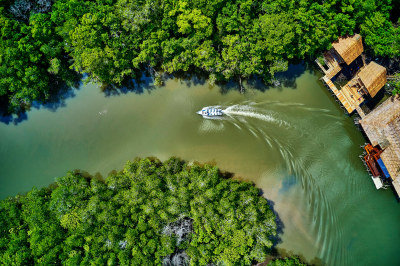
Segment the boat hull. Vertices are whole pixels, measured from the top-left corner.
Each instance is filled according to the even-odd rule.
[[[201,109],[203,110],[198,111],[197,114],[201,115],[205,118],[208,118],[219,117],[223,115],[223,110],[219,108],[213,107],[205,107]]]

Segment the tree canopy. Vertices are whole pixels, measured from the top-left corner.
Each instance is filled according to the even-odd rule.
[[[73,81],[76,77],[69,67],[68,57],[64,49],[63,39],[55,33],[55,26],[50,19],[50,15],[46,13],[34,13],[29,16],[28,21],[22,21],[12,17],[3,7],[0,7],[0,97],[8,97],[9,107],[10,111],[18,111],[20,107],[25,107],[30,105],[34,100],[45,101],[49,98],[52,87],[59,86],[59,82],[66,82],[71,86]]]
[[[368,49],[373,55],[387,57],[398,57],[400,53],[400,28],[395,27],[392,21],[397,22],[398,12],[396,8],[390,13],[396,2],[389,0],[332,0],[316,1],[294,0],[219,0],[215,1],[195,0],[96,0],[92,1],[78,0],[18,0],[12,1],[0,0],[4,7],[0,9],[0,96],[8,97],[11,109],[24,105],[28,105],[34,100],[45,99],[52,85],[51,79],[68,80],[66,73],[69,68],[89,75],[89,80],[108,85],[121,86],[128,79],[135,78],[140,71],[147,69],[158,79],[161,72],[197,71],[207,75],[211,83],[233,79],[239,81],[257,74],[267,82],[273,81],[275,72],[287,70],[289,60],[311,58],[329,48],[332,41],[336,40],[338,36],[360,32],[364,39]]]
[[[13,197],[0,201],[0,261],[5,264],[45,264],[86,265],[91,263],[105,265],[166,265],[188,262],[192,265],[205,265],[210,263],[232,265],[249,265],[254,262],[263,261],[273,245],[273,237],[276,233],[275,215],[270,209],[266,199],[259,195],[259,189],[248,183],[224,178],[216,167],[207,165],[202,166],[190,165],[176,158],[172,158],[162,163],[155,159],[139,159],[127,163],[122,171],[111,174],[103,181],[93,178],[88,178],[79,171],[70,172],[65,176],[58,179],[55,189],[34,189],[25,195]]]

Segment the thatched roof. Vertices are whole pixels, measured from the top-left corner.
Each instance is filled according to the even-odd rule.
[[[338,41],[332,43],[332,46],[341,57],[348,65],[352,62],[364,51],[363,48],[362,39],[360,35],[358,34],[352,35],[354,36],[339,37]]]
[[[365,87],[368,91],[371,96],[373,98],[386,83],[387,79],[386,78],[386,68],[372,61],[368,65],[361,69],[361,70],[358,74],[358,76]]]
[[[373,146],[380,145],[387,139],[386,135],[383,129],[389,126],[393,129],[394,125],[400,132],[400,122],[396,124],[396,119],[400,117],[400,99],[392,96],[377,107],[364,117],[360,122],[368,136]],[[400,144],[400,133],[397,137]]]
[[[399,98],[391,97],[363,118],[360,122],[369,139],[374,146],[379,145],[384,149],[383,153],[380,156],[387,168],[393,180],[397,181],[398,187],[394,186],[400,193],[400,102]]]

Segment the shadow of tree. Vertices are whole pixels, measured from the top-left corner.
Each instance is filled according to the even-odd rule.
[[[125,79],[121,86],[116,86],[112,84],[108,85],[100,85],[100,89],[105,95],[107,97],[117,96],[127,94],[129,93],[142,94],[146,91],[149,92],[157,88],[153,83],[153,78],[148,71],[137,72],[135,76],[140,77],[133,79]]]
[[[175,72],[172,74],[168,74],[163,77],[166,79],[179,79],[181,83],[188,87],[200,85],[204,85],[207,81],[208,77],[208,73],[206,73],[203,71],[198,69],[194,70],[195,69],[191,69],[187,71],[179,71]]]
[[[79,89],[82,85],[80,78],[71,82],[67,83],[63,82],[57,82],[51,87],[53,88],[50,92],[49,97],[46,101],[40,102],[36,101],[32,103],[32,107],[38,109],[44,108],[53,112],[57,111],[58,108],[66,107],[66,100],[72,98],[76,97],[75,91]]]
[[[243,86],[246,88],[249,88],[264,92],[272,88],[278,88],[279,90],[283,90],[283,88],[290,88],[295,89],[297,88],[296,79],[302,75],[307,70],[312,71],[312,67],[307,62],[300,62],[302,63],[293,64],[289,65],[287,71],[281,72],[276,73],[270,84],[267,84],[261,76],[255,75],[252,76],[244,82]],[[233,80],[226,82],[219,82],[218,85],[220,86],[222,94],[225,94],[234,89],[239,90],[239,85],[238,81]]]
[[[229,81],[220,81],[216,83],[219,87],[220,89],[220,93],[222,94],[226,94],[231,91],[234,90],[240,90],[239,82],[235,80],[231,80]]]
[[[9,114],[6,112],[0,111],[0,123],[6,124],[7,125],[11,124],[15,124],[15,125],[27,120],[28,118],[26,111],[24,112],[17,113],[16,115],[10,114]]]
[[[50,89],[47,94],[47,97],[43,96],[26,106],[22,106],[18,109],[13,112],[10,111],[10,107],[9,102],[7,96],[1,97],[0,100],[0,122],[6,124],[6,125],[11,124],[17,125],[22,122],[28,120],[28,113],[32,108],[39,109],[43,108],[54,112],[59,108],[66,106],[66,101],[67,99],[75,97],[75,90],[79,88],[82,84],[82,76],[76,72],[70,71],[67,76],[69,80],[63,81],[58,77],[50,75],[50,82],[49,87]]]
[[[274,209],[275,204],[272,200],[268,199],[267,200],[268,204],[271,210],[275,215],[275,222],[277,227],[276,232],[278,233],[274,236],[272,236],[269,238],[273,241],[273,245],[271,249],[275,249],[278,244],[282,242],[281,235],[283,234],[284,224],[280,217],[279,216],[278,212]],[[263,192],[261,192],[261,196],[262,194],[263,196]],[[261,191],[261,189],[259,190]]]
[[[275,74],[275,79],[279,81],[280,85],[278,86],[282,87],[296,89],[297,87],[296,79],[306,72],[307,71],[311,72],[312,70],[312,66],[307,62],[304,62],[296,64],[291,64],[288,66],[288,70],[284,72],[279,72]]]

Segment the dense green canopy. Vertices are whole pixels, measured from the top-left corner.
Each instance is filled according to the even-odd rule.
[[[149,265],[190,260],[191,265],[205,265],[209,263],[216,263],[249,265],[253,262],[264,260],[273,244],[272,237],[276,235],[275,215],[270,209],[265,198],[259,195],[259,190],[250,184],[223,178],[216,167],[208,166],[189,165],[181,160],[172,158],[162,163],[158,160],[140,159],[127,163],[122,171],[110,175],[104,182],[94,178],[88,179],[78,172],[71,172],[57,180],[57,187],[53,189],[34,189],[24,196],[13,197],[0,201],[0,261],[6,265],[53,264],[77,265],[81,263],[85,265],[92,263],[99,265]]]
[[[329,47],[331,42],[342,35],[360,32],[372,54],[379,56],[394,57],[400,54],[400,28],[395,28],[391,22],[398,12],[394,10],[391,17],[390,10],[395,4],[388,0],[321,0],[317,1],[297,0],[104,0],[80,0],[0,0],[4,8],[0,8],[0,95],[8,97],[12,109],[36,99],[45,99],[51,85],[50,80],[55,77],[64,81],[68,80],[66,73],[68,66],[81,73],[89,74],[90,79],[108,85],[120,85],[144,69],[149,70],[160,83],[160,71],[169,73],[192,70],[207,74],[210,82],[233,79],[240,81],[253,75],[261,76],[267,83],[274,79],[274,73],[286,70],[290,59],[312,58]]]

